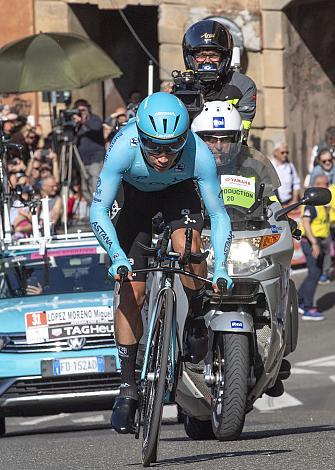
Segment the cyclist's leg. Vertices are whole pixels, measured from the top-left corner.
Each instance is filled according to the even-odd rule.
[[[112,419],[112,425],[118,432],[125,433],[133,432],[133,425],[137,404],[137,387],[135,376],[136,357],[138,346],[142,333],[141,311],[144,300],[145,290],[145,274],[137,274],[132,282],[124,282],[120,291],[120,302],[115,314],[115,335],[118,347],[121,370],[121,381],[120,394],[114,405]],[[124,202],[116,223],[116,229],[121,247],[132,261],[134,270],[147,267],[147,260],[144,253],[136,244],[137,240],[146,245],[151,243],[151,221],[156,209],[151,207],[149,193],[144,193],[129,185],[123,183],[124,193]]]
[[[170,225],[172,229],[172,233],[171,237],[174,250],[182,254],[185,246],[185,231],[188,227],[193,229],[192,252],[199,253],[201,246],[201,233],[203,226],[203,215],[201,209],[201,203],[194,181],[188,180],[171,187],[164,191],[165,195],[164,202],[164,210],[163,215],[166,223]],[[181,276],[181,280],[189,300],[191,310],[201,311],[203,292],[203,283],[186,276]],[[206,277],[207,271],[207,266],[205,261],[199,265],[190,264],[187,269],[201,276]]]
[[[203,218],[200,200],[193,181],[185,181],[182,185],[178,185],[174,189],[173,199],[169,194],[170,206],[163,215],[171,226],[173,231],[171,236],[175,252],[183,253],[185,246],[185,229],[189,227],[193,229],[193,234],[191,251],[199,254],[201,246],[201,231],[203,227]],[[197,363],[201,361],[207,352],[207,344],[208,342],[207,329],[202,316],[203,306],[203,300],[205,289],[203,283],[184,276],[180,276],[189,304],[188,313],[182,334],[183,348],[183,354],[187,357],[192,358],[192,362]],[[187,266],[187,270],[207,278],[207,266],[205,261],[199,265],[191,265]],[[203,363],[201,363],[199,370],[201,374],[203,370]]]

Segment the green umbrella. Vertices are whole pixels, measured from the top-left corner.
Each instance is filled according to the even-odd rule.
[[[7,44],[0,49],[0,93],[20,93],[36,91],[65,90],[70,90],[88,85],[92,82],[103,79],[120,77],[122,73],[118,67],[104,51],[92,41],[80,35],[67,33],[39,33]]]

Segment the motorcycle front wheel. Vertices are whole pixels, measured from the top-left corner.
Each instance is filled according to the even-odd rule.
[[[250,361],[249,354],[249,343],[248,336],[244,334],[228,333],[216,333],[214,342],[213,359],[213,371],[215,379],[215,383],[212,387],[211,414],[213,432],[216,438],[220,441],[236,440],[240,437],[244,424],[245,419],[248,388],[249,365]]]

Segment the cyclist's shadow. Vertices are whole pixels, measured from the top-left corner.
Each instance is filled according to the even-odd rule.
[[[266,455],[266,456],[292,452],[292,450],[288,449],[276,450],[278,449],[264,449],[262,450],[246,451],[224,452],[215,453],[199,454],[195,455],[176,458],[166,459],[159,460],[157,463],[151,464],[151,467],[164,467],[183,464],[197,463],[202,462],[222,459],[227,458],[249,456],[257,456]],[[139,463],[133,463],[128,466],[132,466],[139,465]]]

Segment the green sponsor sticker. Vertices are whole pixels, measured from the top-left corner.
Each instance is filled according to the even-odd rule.
[[[234,205],[245,208],[250,208],[255,201],[255,178],[249,178],[241,176],[233,175],[221,175],[221,185],[223,198],[225,205]]]

